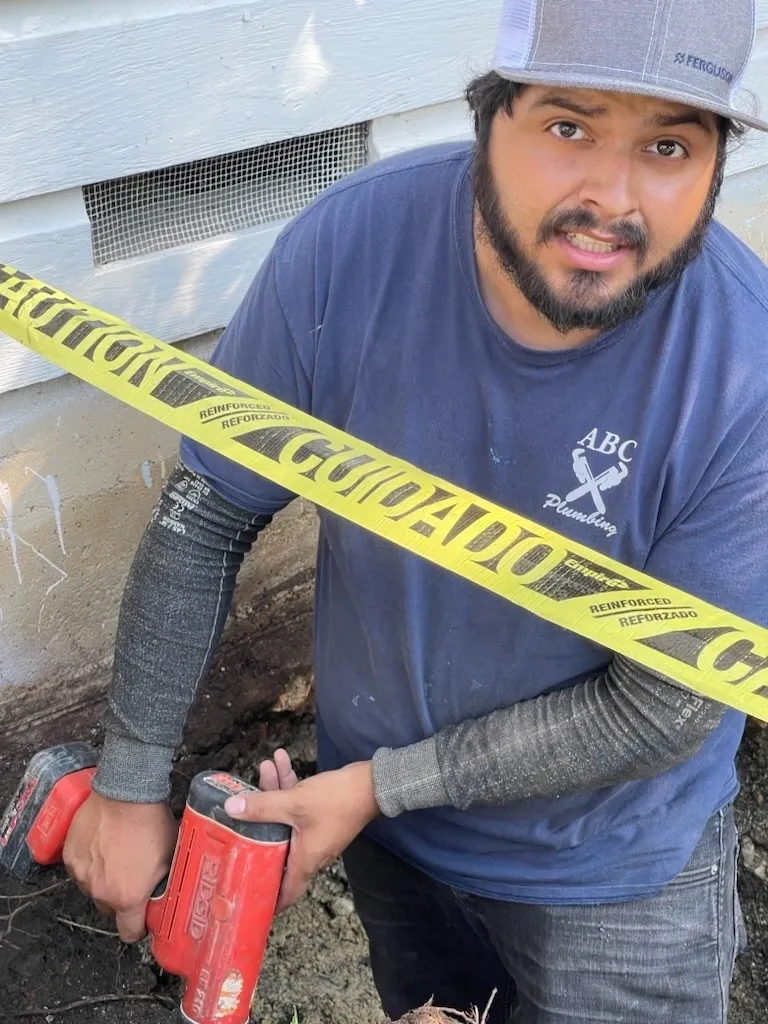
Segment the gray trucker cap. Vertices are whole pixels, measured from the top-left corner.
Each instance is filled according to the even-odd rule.
[[[735,105],[740,82],[750,57],[755,35],[755,0],[504,0],[493,67],[503,77],[519,82],[642,94],[708,110],[767,132],[768,124]]]

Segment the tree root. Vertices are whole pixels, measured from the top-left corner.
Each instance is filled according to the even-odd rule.
[[[168,1008],[173,1008],[174,1002],[169,998],[155,994],[117,994],[110,994],[86,997],[69,1003],[20,1011],[11,1014],[11,1018],[25,1018],[42,1017],[51,1018],[58,1014],[62,1014],[70,1011],[108,1003],[143,1002],[153,1002]]]
[[[482,1014],[476,1006],[469,1013],[447,1008],[435,1007],[431,1002],[422,1007],[409,1012],[393,1024],[486,1024],[497,990],[494,990]]]

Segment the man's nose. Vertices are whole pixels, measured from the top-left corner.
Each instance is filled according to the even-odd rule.
[[[625,220],[638,212],[638,202],[636,184],[636,168],[631,154],[612,147],[606,147],[591,155],[584,172],[583,180],[579,193],[579,198],[583,204],[598,216],[602,222]]]

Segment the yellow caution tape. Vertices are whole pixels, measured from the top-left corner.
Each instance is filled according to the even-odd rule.
[[[9,266],[0,264],[0,330],[87,382],[268,479],[389,541],[469,580],[544,619],[629,658],[707,697],[768,722],[768,630],[716,607],[400,460],[152,337]],[[680,718],[690,717],[698,698],[692,697]]]

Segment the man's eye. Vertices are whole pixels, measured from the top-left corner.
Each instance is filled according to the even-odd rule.
[[[680,143],[673,140],[660,140],[650,145],[649,150],[659,156],[669,159],[680,159],[689,156],[686,150]]]
[[[559,138],[566,140],[581,140],[586,138],[586,134],[582,128],[572,122],[564,121],[555,123],[550,129],[550,132]]]

